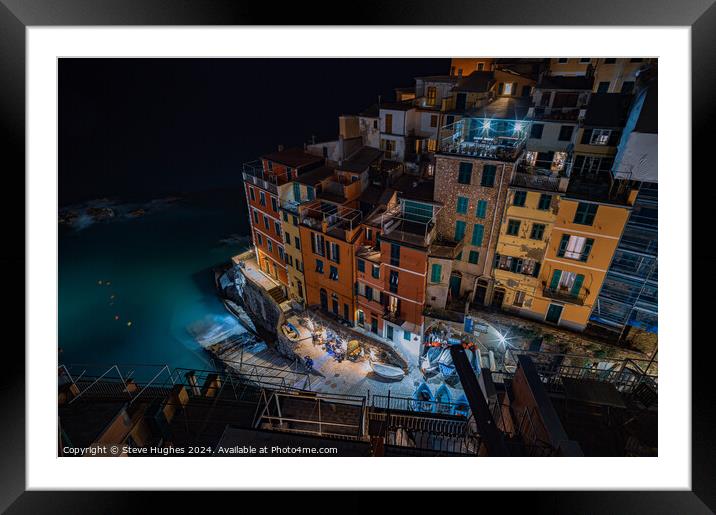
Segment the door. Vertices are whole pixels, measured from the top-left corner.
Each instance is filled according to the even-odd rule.
[[[371,332],[375,333],[373,334],[378,334],[378,322],[377,318],[373,317],[371,319]]]
[[[386,338],[392,341],[393,339],[394,330],[392,325],[386,324]]]
[[[449,284],[450,293],[453,300],[455,300],[459,298],[461,283],[461,276],[453,274],[451,274]]]
[[[349,310],[348,305],[344,303],[343,310],[343,317],[347,322],[349,319]]]
[[[466,94],[464,93],[458,93],[456,96],[456,107],[455,107],[457,111],[464,111],[466,106]]]
[[[358,325],[361,327],[363,327],[365,322],[365,316],[363,311],[362,310],[358,310]]]
[[[531,88],[529,85],[524,85],[522,89],[522,97],[528,97],[530,96]]]
[[[475,291],[475,295],[473,303],[477,305],[484,305],[487,291],[486,287],[482,285],[478,285]]]
[[[332,301],[332,310],[335,316],[336,314],[336,317],[339,313],[339,305],[337,297],[333,296]]]
[[[501,308],[502,305],[504,301],[505,291],[501,289],[496,289],[493,294],[492,302],[492,306],[496,308]]]
[[[545,320],[548,322],[556,324],[559,322],[563,308],[563,306],[555,304],[550,304],[547,312]]]
[[[328,300],[327,293],[325,289],[321,289],[320,292],[320,299],[321,309],[324,311],[328,311]]]
[[[385,132],[389,134],[393,133],[392,132],[392,114],[388,113],[385,116]]]

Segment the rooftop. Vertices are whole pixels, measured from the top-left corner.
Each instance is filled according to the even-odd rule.
[[[334,174],[334,168],[327,166],[321,166],[321,167],[311,170],[300,175],[295,179],[297,182],[305,185],[314,186],[319,183],[330,177]]]
[[[603,172],[593,176],[579,175],[572,175],[569,182],[566,192],[565,197],[573,199],[620,205],[629,205],[632,200],[630,181],[612,179],[610,172]]]
[[[658,133],[658,86],[655,81],[644,94],[645,96],[637,122],[634,128],[634,132],[655,134]]]
[[[490,71],[474,71],[469,75],[460,79],[453,89],[453,91],[464,92],[470,92],[485,93],[489,91],[495,83],[494,72]]]
[[[493,119],[516,120],[520,120],[525,119],[530,106],[530,102],[528,98],[503,97],[498,97],[497,99],[471,113],[472,116]]]
[[[267,160],[291,167],[299,167],[322,162],[323,158],[312,155],[299,148],[290,148],[288,149],[279,151],[261,156],[261,158]]]
[[[411,99],[411,101],[399,102],[381,102],[379,106],[381,110],[392,110],[407,111],[414,108],[414,106]]]
[[[383,155],[383,151],[372,147],[362,146],[347,159],[342,162],[338,168],[340,170],[359,172],[363,171],[379,160]]]
[[[409,175],[403,175],[394,182],[392,186],[395,190],[399,191],[399,197],[404,199],[428,202],[435,204],[440,204],[435,201],[433,196],[434,188],[434,181],[421,178]]]

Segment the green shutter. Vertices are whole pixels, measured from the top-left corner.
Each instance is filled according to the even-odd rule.
[[[588,258],[592,248],[594,241],[593,239],[586,239],[584,248],[581,257],[580,255],[580,260],[583,261],[587,261]]]
[[[579,273],[576,277],[571,290],[571,294],[575,296],[578,296],[582,286],[584,279],[584,275],[580,274]]]
[[[561,277],[562,270],[555,269],[553,273],[552,279],[550,285],[550,289],[556,290],[558,288]]]
[[[465,230],[465,222],[463,221],[458,221],[456,222],[455,233],[455,239],[456,241],[460,241],[464,238]]]
[[[442,268],[440,264],[433,264],[432,267],[431,282],[435,283],[439,283],[441,280],[441,268]]]
[[[472,245],[478,246],[482,246],[483,239],[484,233],[484,226],[481,224],[475,224],[474,226],[472,238]]]
[[[459,196],[457,200],[457,206],[456,210],[458,214],[463,214],[467,213],[468,207],[468,198]]]
[[[557,254],[558,257],[563,257],[565,254],[566,250],[570,237],[569,235],[565,234],[563,234],[559,246]]]
[[[477,205],[476,216],[483,219],[486,217],[487,203],[487,201],[483,200],[479,200]]]
[[[301,202],[301,195],[300,184],[295,182],[294,181],[293,188],[294,194],[294,198],[296,202]]]

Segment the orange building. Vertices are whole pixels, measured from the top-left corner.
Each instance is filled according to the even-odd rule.
[[[306,299],[309,306],[317,306],[323,311],[347,321],[354,322],[355,307],[354,302],[354,243],[358,236],[361,218],[360,211],[318,199],[312,202],[299,206],[300,231],[306,287]]]
[[[283,190],[289,188],[292,181],[301,174],[322,164],[324,159],[306,153],[299,149],[278,150],[278,152],[262,156],[260,160],[244,164],[243,174],[247,204],[257,262],[262,270],[286,287],[289,285],[286,254],[284,244],[284,234],[281,221],[280,200]]]

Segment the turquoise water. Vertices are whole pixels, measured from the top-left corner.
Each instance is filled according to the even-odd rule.
[[[246,209],[239,190],[183,199],[166,207],[134,219],[123,217],[111,221],[92,224],[79,230],[60,226],[59,249],[59,345],[62,350],[59,357],[61,363],[116,364],[166,364],[172,367],[208,369],[212,367],[208,356],[187,330],[188,326],[207,317],[230,318],[215,293],[212,267],[228,260],[246,246],[246,240],[220,241],[247,232]]]

